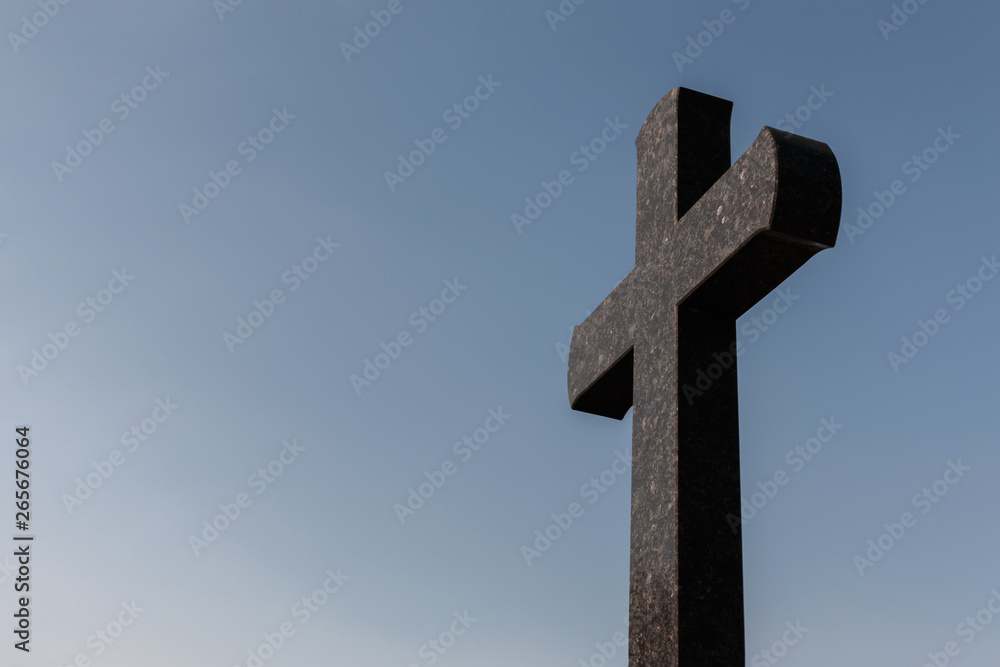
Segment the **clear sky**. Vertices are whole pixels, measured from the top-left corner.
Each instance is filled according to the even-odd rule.
[[[820,253],[738,321],[742,488],[749,507],[743,527],[747,665],[993,667],[1000,652],[1000,544],[995,510],[1000,437],[997,332],[1000,328],[1000,227],[996,223],[997,6],[992,3],[719,0],[707,3],[410,0],[361,2],[15,0],[2,6],[0,173],[0,360],[2,509],[14,535],[15,426],[30,425],[31,652],[22,653],[6,629],[2,665],[106,667],[363,665],[377,667],[622,666],[628,602],[631,414],[620,422],[569,410],[564,359],[571,331],[634,267],[635,135],[652,107],[672,88],[683,86],[731,100],[734,161],[768,124],[830,144],[842,170],[844,211],[836,247]],[[13,555],[0,560],[0,610],[16,611]],[[575,502],[578,514],[565,529],[551,524]]]

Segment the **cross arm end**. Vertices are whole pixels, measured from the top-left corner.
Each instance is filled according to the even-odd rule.
[[[567,379],[569,400],[572,409],[622,420],[632,405],[633,353],[632,322],[628,294],[630,279],[626,278],[583,323],[574,328],[570,349]]]

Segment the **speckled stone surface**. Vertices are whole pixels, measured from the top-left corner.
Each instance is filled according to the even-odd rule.
[[[638,171],[635,268],[573,333],[567,376],[571,408],[620,420],[634,406],[630,581],[629,664],[633,667],[740,667],[745,664],[741,536],[727,524],[726,514],[740,515],[739,433],[736,367],[721,374],[701,396],[684,396],[682,386],[696,386],[698,372],[724,363],[736,340],[735,319],[780,284],[815,253],[835,245],[841,210],[841,184],[838,163],[827,145],[767,127],[734,165],[730,161],[731,102],[679,87],[663,97],[648,116],[636,140]]]

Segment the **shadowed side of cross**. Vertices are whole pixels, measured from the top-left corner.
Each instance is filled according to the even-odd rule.
[[[573,333],[569,359],[568,388],[572,409],[620,419],[634,406],[630,580],[629,661],[634,667],[732,667],[745,664],[741,538],[726,524],[726,514],[740,514],[739,436],[734,321],[820,250],[835,245],[841,209],[840,173],[835,157],[825,144],[766,127],[745,154],[731,166],[729,124],[733,103],[679,87],[662,98],[646,120],[637,138],[638,172],[635,268]],[[696,402],[684,399],[680,387],[694,384],[699,369],[731,365]]]

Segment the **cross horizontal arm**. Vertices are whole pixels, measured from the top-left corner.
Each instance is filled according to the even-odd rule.
[[[691,296],[686,305],[697,310],[708,309],[736,318],[775,288],[819,250],[834,246],[838,230],[842,199],[838,163],[826,144],[764,126],[753,144],[686,214],[678,224],[679,238],[656,262],[642,270],[662,270],[666,267],[677,282],[679,301]],[[697,253],[700,264],[716,268],[706,276],[676,269],[685,265],[691,253]]]
[[[632,274],[630,273],[581,325],[574,327],[569,358],[568,388],[571,407],[576,410],[622,420],[632,405],[633,391],[634,297],[631,293]]]

